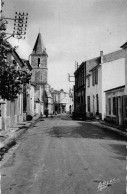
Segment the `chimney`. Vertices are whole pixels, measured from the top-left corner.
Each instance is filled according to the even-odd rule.
[[[102,65],[103,61],[103,51],[100,51],[101,63]]]

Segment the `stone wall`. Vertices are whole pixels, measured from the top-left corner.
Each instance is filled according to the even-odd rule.
[[[32,82],[41,83],[47,83],[48,70],[47,67],[47,56],[43,55],[36,55],[38,56],[34,55],[31,55],[31,65],[33,69],[32,70],[32,75],[31,80]],[[38,58],[40,58],[40,64],[38,67]]]

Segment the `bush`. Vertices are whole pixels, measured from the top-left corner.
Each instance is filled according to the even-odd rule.
[[[29,121],[30,121],[34,118],[30,115],[27,115],[27,116],[26,120]]]

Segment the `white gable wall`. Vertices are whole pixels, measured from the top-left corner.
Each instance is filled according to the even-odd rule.
[[[102,66],[102,79],[103,77],[102,82],[102,119],[104,119],[106,114],[106,104],[105,93],[104,91],[115,88],[120,86],[125,85],[125,58],[120,58],[122,59],[115,60],[110,62],[104,63],[100,66]]]

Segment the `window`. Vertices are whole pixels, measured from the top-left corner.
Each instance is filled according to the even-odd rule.
[[[109,98],[108,101],[108,112],[110,116],[111,114],[111,98]]]
[[[34,109],[36,109],[36,102],[34,100]]]
[[[2,105],[0,103],[0,117],[2,116],[1,113],[2,115],[2,111],[1,108],[2,110]]]
[[[20,110],[20,116],[22,113],[22,98],[21,93],[19,96],[20,104],[19,108]]]
[[[90,76],[88,76],[88,85],[86,86],[90,87]]]
[[[17,99],[15,99],[14,104],[14,113],[16,116],[17,112]]]
[[[81,103],[83,103],[83,96],[81,96]]]
[[[79,88],[81,85],[81,74],[79,74]]]
[[[16,61],[14,60],[12,61],[14,65],[16,65]]]
[[[87,96],[87,107],[89,113],[90,111],[90,96]]]
[[[82,70],[82,86],[84,83],[84,70]]]
[[[38,69],[40,66],[40,58],[38,58]]]
[[[7,109],[5,110],[7,110],[6,114],[8,115],[6,116],[10,116],[10,101],[7,100]]]
[[[98,69],[96,67],[96,69],[92,71],[92,85],[95,86],[93,85],[98,84]]]
[[[80,104],[80,97],[78,97],[78,104]]]
[[[95,83],[95,71],[92,71],[92,84],[94,87]]]
[[[98,69],[95,69],[95,84],[98,84]]]
[[[99,112],[99,98],[97,93],[96,95],[96,108],[97,106],[96,112],[100,113]]]
[[[76,77],[75,79],[75,89],[79,88],[78,87],[78,81]]]
[[[116,97],[113,97],[113,115],[116,115]]]

